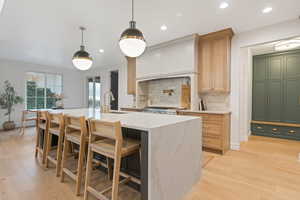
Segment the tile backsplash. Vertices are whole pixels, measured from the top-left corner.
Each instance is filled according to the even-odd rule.
[[[207,110],[217,111],[224,110],[229,110],[229,95],[227,94],[204,94],[206,95],[202,95],[201,97],[206,105]]]
[[[177,77],[175,78],[158,79],[142,82],[140,82],[138,87],[139,93],[139,107],[152,106],[159,106],[176,107],[180,107],[181,105],[181,86],[186,84],[190,84],[190,78],[188,77]]]

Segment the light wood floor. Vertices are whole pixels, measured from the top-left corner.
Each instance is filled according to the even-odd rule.
[[[222,156],[210,153],[204,153],[203,166],[203,175],[201,180],[192,190],[184,200],[272,200],[300,200],[300,164],[297,160],[300,149],[300,142],[258,137],[252,136],[248,143],[243,143],[241,147],[241,151],[229,151],[226,155]],[[5,132],[0,132],[0,200],[82,200],[83,198],[74,196],[74,182],[67,179],[66,183],[60,183],[56,177],[54,168],[46,170],[42,168],[34,157],[34,129],[31,128],[26,130],[25,135],[21,136],[17,131]],[[139,195],[133,190],[129,188],[121,188],[121,196],[120,200],[130,200],[139,199]]]
[[[217,156],[204,167],[202,179],[192,190],[185,200],[300,200],[300,163],[297,159],[300,152],[300,142],[263,137],[251,136],[248,142],[242,143],[240,151],[229,151],[223,156]]]

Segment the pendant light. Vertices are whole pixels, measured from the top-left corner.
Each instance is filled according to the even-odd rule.
[[[121,50],[126,56],[131,57],[137,57],[141,55],[142,55],[146,48],[146,42],[145,40],[142,32],[136,28],[136,23],[134,20],[134,0],[132,0],[132,19],[129,23],[129,28],[125,30],[122,34],[120,38],[119,45]]]
[[[83,37],[83,33],[86,29],[84,27],[80,27],[80,29],[82,33],[81,43],[80,50],[76,52],[73,56],[73,57],[72,61],[74,66],[78,69],[83,71],[84,70],[88,70],[92,65],[93,61],[88,52],[85,51],[85,47],[83,43],[84,43]]]

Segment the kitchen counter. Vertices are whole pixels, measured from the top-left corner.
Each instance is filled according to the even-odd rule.
[[[210,114],[229,114],[232,112],[230,111],[217,111],[209,110],[205,111],[193,110],[177,110],[181,112],[193,113],[197,113]]]
[[[133,132],[139,134],[141,139],[141,192],[142,200],[165,200],[167,199],[178,200],[182,199],[185,195],[199,180],[201,175],[202,149],[198,147],[202,147],[202,121],[201,117],[171,115],[153,114],[155,113],[132,112],[122,112],[100,113],[100,110],[86,109],[75,109],[69,110],[54,110],[49,112],[60,113],[64,113],[65,115],[82,116],[111,122],[116,121],[120,121],[123,128],[134,130]]]
[[[87,118],[91,118],[110,122],[121,121],[122,127],[135,129],[147,131],[157,128],[185,122],[192,120],[198,120],[198,117],[188,116],[164,115],[152,113],[136,112],[114,111],[110,113],[101,113],[100,110],[88,109],[67,109],[63,110],[54,110],[50,112],[55,113],[62,113],[67,115],[80,116],[84,116]]]
[[[191,110],[177,109],[177,111],[183,112],[196,113],[211,114],[230,114],[231,112],[232,111],[228,111],[222,110],[224,111],[210,110],[203,111],[195,110]],[[120,109],[125,111],[132,112],[137,112],[135,111],[142,112],[143,110],[143,108],[139,108],[127,107],[126,108],[122,108]]]

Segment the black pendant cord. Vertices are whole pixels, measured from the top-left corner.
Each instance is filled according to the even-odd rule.
[[[134,21],[134,0],[132,0],[132,21]]]
[[[83,29],[80,31],[82,31],[81,44],[82,47],[84,42],[83,39]]]
[[[84,50],[84,32],[85,28],[84,27],[80,27],[81,33],[81,47],[80,45],[81,50]]]

